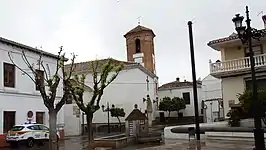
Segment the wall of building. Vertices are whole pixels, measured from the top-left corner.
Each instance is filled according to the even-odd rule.
[[[239,48],[236,46],[234,47],[230,47],[223,49],[224,53],[224,57],[226,57],[221,59],[224,60],[226,60],[224,61],[229,60],[236,59],[245,57],[244,49],[240,47]]]
[[[80,135],[82,132],[82,124],[86,124],[87,123],[86,119],[86,115],[85,114],[83,119],[82,113],[83,113],[80,109],[78,114],[78,112],[74,112],[77,110],[75,109],[79,109],[73,99],[73,103],[71,104],[65,104],[64,108],[64,112],[65,128],[65,135],[67,136],[71,136]],[[92,95],[91,90],[90,92],[86,91],[85,90],[83,97],[84,102],[85,104],[88,103]]]
[[[152,78],[150,76],[149,79],[149,91],[147,91],[147,85],[146,83],[147,75],[143,72],[137,68],[135,69],[125,70],[121,71],[117,78],[115,79],[113,83],[108,86],[104,91],[104,94],[101,100],[100,105],[100,106],[105,105],[105,109],[108,101],[110,106],[110,108],[113,103],[116,107],[120,107],[124,108],[126,115],[125,117],[134,109],[134,105],[137,104],[139,109],[143,112],[145,112],[146,107],[146,103],[143,103],[143,98],[146,98],[146,95],[149,94],[151,98],[151,100],[155,99],[155,85]],[[95,114],[93,119],[93,123],[107,123],[107,114],[106,112],[102,112],[101,108]],[[92,82],[92,76],[88,73],[85,83],[90,86],[92,87],[93,83]],[[116,118],[111,117],[109,122],[118,122]],[[125,118],[121,118],[121,120],[123,123]],[[111,77],[111,75],[108,76]]]
[[[223,48],[221,48],[221,60],[224,61],[228,60],[237,59],[245,57],[244,47],[241,45],[237,46],[235,46]],[[259,41],[254,41],[253,45],[257,45],[260,44],[262,45],[263,53],[266,53],[266,41],[258,42]]]
[[[224,107],[224,114],[226,118],[226,115],[230,109],[229,106],[229,101],[232,100],[234,100],[236,104],[237,103],[239,102],[237,96],[240,92],[240,94],[244,92],[245,88],[245,83],[243,77],[244,76],[239,76],[235,77],[231,77],[223,78],[222,81],[222,87]]]
[[[194,102],[193,89],[192,87],[190,88],[177,89],[167,90],[161,90],[158,92],[159,98],[159,100],[161,100],[165,97],[172,97],[170,98],[177,97],[183,97],[182,93],[187,92],[191,93],[190,94],[190,104],[188,104],[186,105],[186,109],[179,111],[183,113],[183,116],[195,116],[194,109]],[[201,103],[202,99],[201,88],[198,88],[197,90],[198,96],[199,112],[200,114]],[[176,117],[177,113],[173,111],[171,117]],[[169,113],[165,112],[165,116],[168,116],[168,114]]]
[[[8,56],[8,52],[12,52],[12,56],[15,63],[20,67],[25,70],[31,75],[32,75],[30,71],[25,64],[21,56],[21,49],[4,44],[0,42],[0,105],[0,135],[3,131],[3,111],[16,111],[16,124],[21,124],[25,122],[27,118],[27,112],[31,110],[34,114],[33,121],[35,121],[35,112],[40,111],[45,112],[45,124],[48,125],[48,112],[46,108],[43,103],[43,101],[40,95],[39,91],[36,91],[35,85],[28,76],[23,74],[20,70],[16,68],[15,83],[15,88],[10,88],[4,87],[4,79],[3,62],[11,63]],[[51,74],[55,71],[56,65],[56,59],[44,56],[43,55],[43,60],[44,64],[48,64]],[[38,59],[39,59],[39,55],[25,50],[26,55],[30,64],[36,64]],[[64,124],[64,112],[63,107],[58,116],[58,124]],[[59,100],[62,95],[62,85],[60,82],[57,94]]]
[[[210,75],[209,75],[203,79],[202,82],[202,96],[203,100],[207,100],[219,98],[222,98],[222,94],[221,79],[218,79]],[[209,122],[213,122],[215,118],[217,118],[218,117],[217,112],[223,115],[223,112],[219,111],[219,105],[218,101],[209,101],[205,102],[206,107],[207,107],[205,111],[206,111],[206,121]]]

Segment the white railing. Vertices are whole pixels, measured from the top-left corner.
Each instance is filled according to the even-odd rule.
[[[210,73],[216,73],[230,71],[240,70],[243,69],[250,68],[250,58],[248,57],[244,57],[244,58],[229,60],[221,62],[211,63],[210,64]],[[262,55],[258,55],[254,56],[255,63],[255,67],[257,67],[266,66],[266,54],[260,54]]]

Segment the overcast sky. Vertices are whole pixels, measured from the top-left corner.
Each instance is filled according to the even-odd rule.
[[[85,61],[97,58],[105,58],[110,57],[122,60],[126,60],[126,47],[123,35],[128,31],[137,25],[137,18],[142,15],[141,24],[154,30],[156,35],[155,42],[155,51],[157,75],[158,75],[160,84],[172,81],[177,77],[184,79],[191,80],[191,71],[190,56],[188,36],[187,21],[194,19],[193,27],[195,48],[197,77],[203,78],[209,74],[209,59],[215,61],[220,58],[220,53],[213,50],[206,45],[207,42],[213,39],[230,35],[235,30],[231,20],[235,13],[240,13],[244,15],[246,4],[250,7],[252,23],[253,27],[259,28],[263,28],[263,23],[261,17],[256,15],[261,11],[266,12],[266,0],[163,0],[120,0],[118,3],[117,0],[13,0],[1,0],[0,9],[0,36],[12,40],[35,47],[42,47],[43,50],[54,53],[58,52],[58,47],[62,45],[67,53],[74,52],[78,55],[78,61]]]

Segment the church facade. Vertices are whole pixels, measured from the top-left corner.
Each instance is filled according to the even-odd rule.
[[[126,114],[124,118],[121,118],[121,122],[124,123],[127,116],[134,109],[134,105],[137,104],[141,112],[145,113],[149,113],[152,108],[152,112],[149,116],[150,120],[155,120],[155,115],[153,115],[157,108],[157,104],[158,92],[157,93],[158,85],[158,78],[156,75],[154,46],[153,39],[155,35],[152,30],[139,25],[134,28],[125,34],[127,51],[127,59],[128,60],[124,61],[113,59],[114,62],[119,62],[125,64],[123,69],[115,80],[105,89],[104,94],[101,100],[100,105],[104,105],[105,107],[114,105],[117,107],[124,108]],[[70,103],[65,105],[65,119],[67,120],[65,123],[65,134],[66,136],[83,134],[81,133],[86,131],[84,131],[84,126],[86,126],[86,116],[81,112],[76,112],[77,108],[75,103],[70,102]],[[107,132],[108,112],[103,112],[101,108],[94,115],[93,122],[96,132]],[[85,84],[89,87],[93,87],[92,76],[91,72],[86,67],[92,62],[90,61],[87,62],[77,63],[75,72],[78,74],[84,72],[88,71],[86,77]],[[109,120],[111,128],[119,125],[117,118],[109,116]],[[84,97],[85,100],[89,100],[92,94],[92,90],[86,90]],[[147,107],[147,103],[142,99],[147,97],[148,94],[152,103],[151,108],[148,108]],[[97,61],[105,61],[105,59]],[[98,64],[104,64],[103,62]]]

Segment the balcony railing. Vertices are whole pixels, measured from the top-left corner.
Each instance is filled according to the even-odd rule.
[[[221,62],[211,63],[210,64],[210,73],[215,73],[226,72],[231,71],[242,70],[250,68],[250,58],[248,57],[244,57],[244,58],[229,60]],[[266,66],[266,54],[260,54],[262,55],[258,55],[254,56],[255,63],[255,67],[259,67]]]

